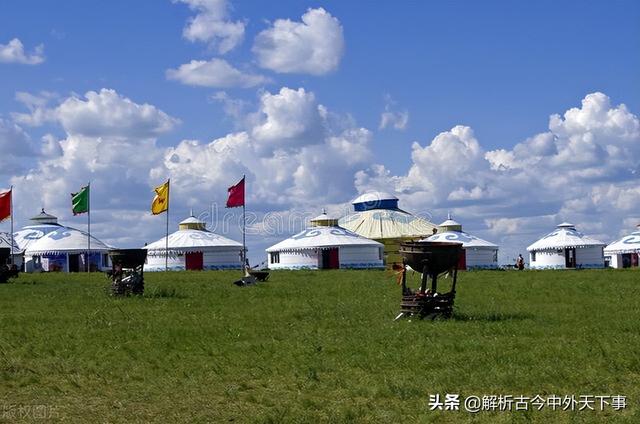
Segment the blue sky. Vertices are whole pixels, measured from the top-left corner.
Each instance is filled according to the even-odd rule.
[[[15,166],[0,172],[0,186],[16,185],[30,191],[43,189],[35,181],[47,181],[54,175],[61,193],[87,179],[99,181],[108,175],[101,166],[51,174],[52,160],[64,165],[80,157],[68,153],[75,142],[108,168],[106,157],[81,140],[91,136],[107,144],[110,137],[125,139],[132,150],[155,149],[134,174],[122,177],[134,201],[97,201],[97,232],[114,243],[135,244],[135,238],[146,241],[162,234],[145,217],[129,237],[119,236],[123,204],[142,215],[148,202],[143,193],[163,175],[173,175],[187,190],[176,196],[176,221],[191,207],[201,209],[225,196],[226,187],[244,170],[259,169],[248,180],[279,182],[257,187],[254,202],[262,212],[316,211],[321,206],[338,209],[361,191],[383,189],[397,193],[407,208],[429,212],[437,223],[452,209],[468,229],[517,251],[563,216],[584,224],[587,231],[609,239],[630,228],[640,196],[633,188],[639,142],[634,131],[640,104],[640,4],[634,1],[598,2],[435,2],[295,1],[261,2],[193,0],[174,3],[170,1],[55,2],[35,1],[3,2],[0,6],[0,48],[19,38],[27,59],[42,44],[39,64],[12,59],[0,60],[0,119],[13,129],[0,146],[14,146]],[[233,147],[238,154],[251,154],[263,160],[260,164],[240,158],[234,166],[204,172],[174,158],[202,154],[195,148],[176,149],[183,140],[199,140],[201,148],[214,140],[245,132],[252,147]],[[128,116],[128,125],[94,115],[75,122],[78,110],[61,107],[66,100],[76,98],[90,108],[85,93],[104,89],[113,90],[113,99],[101,106],[115,110],[126,100],[153,107],[148,132],[137,127],[144,116]],[[521,161],[516,146],[537,135],[551,132],[563,148],[579,139],[610,157],[597,166],[586,158],[579,164],[547,149],[532,166]],[[191,61],[220,60],[254,79],[252,83],[222,82],[193,85],[168,74]],[[285,19],[300,25],[303,14],[316,10],[322,25],[310,31],[301,48],[260,50],[256,39],[272,37],[275,22]],[[474,135],[453,135],[469,151],[458,175],[432,174],[421,168],[452,159],[432,144],[437,136],[460,125],[471,128]],[[578,128],[568,118],[561,127],[550,129],[549,116],[576,108],[591,93],[603,93],[586,102],[616,112],[623,103],[628,113],[613,136],[606,117],[585,112],[576,122],[592,119],[596,123]],[[189,38],[184,31],[199,14],[242,26],[243,37],[223,52],[219,36]],[[341,154],[326,148],[333,136],[359,152],[343,163],[315,162],[313,156]],[[19,92],[49,98],[39,110],[50,117],[37,122],[15,115],[32,113],[15,95]],[[25,216],[43,204],[66,217],[66,204],[54,198],[30,195],[23,203]],[[329,116],[287,115],[286,103],[306,100],[329,111]],[[571,189],[562,195],[552,183],[535,180],[535,174],[571,173]],[[290,185],[272,170],[278,166],[274,158],[290,158],[300,173]],[[324,55],[311,67],[268,65],[265,60],[293,60],[322,50]],[[264,125],[271,115],[277,124],[304,120],[300,132],[265,133]],[[535,201],[508,194],[508,186],[540,189]],[[20,142],[30,143],[33,155],[18,154]],[[502,149],[506,152],[492,162],[484,154]],[[373,165],[383,165],[387,177],[374,176]],[[415,141],[429,160],[416,160]],[[112,194],[106,182],[104,192],[110,200],[127,193]],[[384,111],[391,113],[387,127],[380,128]],[[151,145],[135,145],[141,137],[153,139]],[[601,218],[603,211],[617,209],[613,217]],[[588,196],[593,204],[575,205]],[[282,93],[284,87],[303,94]],[[281,191],[269,197],[268,187]],[[519,221],[497,223],[501,217]],[[467,141],[477,140],[479,152]],[[578,170],[594,169],[588,176]],[[591,147],[575,147],[580,153]],[[305,173],[316,172],[316,180]]]

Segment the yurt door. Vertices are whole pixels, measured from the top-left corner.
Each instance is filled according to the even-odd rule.
[[[464,249],[462,249],[459,256],[458,265],[458,270],[466,270],[466,250]]]
[[[70,254],[68,257],[69,262],[68,263],[69,267],[68,272],[80,272],[81,268],[81,258],[79,254]]]
[[[203,252],[190,252],[185,254],[185,264],[186,270],[203,270]]]
[[[331,248],[329,249],[322,249],[322,258],[321,269],[339,269],[339,248]]]
[[[576,249],[574,248],[569,248],[565,249],[565,264],[566,268],[575,268],[576,266]]]

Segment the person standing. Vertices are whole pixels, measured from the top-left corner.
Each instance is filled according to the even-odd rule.
[[[518,270],[523,270],[524,268],[524,259],[521,254],[519,254],[517,259],[516,260],[516,266]]]

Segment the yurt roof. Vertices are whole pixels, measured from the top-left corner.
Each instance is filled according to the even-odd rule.
[[[170,251],[189,252],[196,252],[206,248],[227,247],[235,247],[242,248],[242,244],[230,239],[206,230],[183,229],[170,234],[168,240],[168,247]],[[142,248],[152,250],[160,250],[164,251],[166,247],[166,236]]]
[[[282,251],[293,251],[317,248],[329,248],[343,246],[367,246],[382,247],[382,244],[359,235],[344,228],[337,226],[329,226],[325,227],[315,227],[309,228],[266,249],[267,252]]]
[[[20,249],[14,238],[12,244],[12,240],[11,235],[12,234],[4,232],[0,232],[0,247],[3,248],[11,248],[11,251],[13,255],[22,253],[22,249]]]
[[[475,249],[497,249],[498,245],[492,243],[462,231],[448,231],[435,234],[423,240],[426,241],[461,242],[464,248]]]
[[[617,240],[606,246],[604,250],[605,254],[615,254],[636,253],[640,252],[640,225],[637,230]]]
[[[45,212],[44,208],[42,208],[41,212],[37,215],[29,219],[32,221],[36,224],[57,224],[57,217],[56,217]]]
[[[529,246],[527,247],[527,251],[551,250],[555,249],[572,248],[577,248],[591,246],[604,246],[605,243],[584,234],[576,230],[574,225],[566,222],[557,226],[556,230],[548,234]]]
[[[376,191],[363,194],[352,201],[352,204],[356,212],[379,209],[386,209],[393,210],[398,209],[398,203],[399,199],[395,196],[385,192]]]
[[[438,225],[441,227],[460,226],[462,225],[456,221],[452,219],[448,219],[446,220],[440,224]]]
[[[384,200],[400,200],[395,196],[386,192],[378,191],[374,191],[376,192],[371,192],[363,194],[359,196],[352,201],[352,204],[360,203],[373,202]]]
[[[205,224],[204,222],[192,215],[191,216],[185,219],[178,224]]]
[[[32,225],[26,226],[20,230],[16,231],[14,234],[15,243],[23,250],[27,250],[35,242],[43,237],[47,234],[65,227],[59,224],[42,224],[40,225]]]
[[[433,223],[404,211],[398,209],[394,210],[390,209],[372,209],[353,213],[344,217],[339,220],[339,225],[364,237],[372,239],[399,238],[409,238],[426,237],[433,234],[433,230],[437,228]]]
[[[87,233],[70,227],[59,226],[57,229],[48,233],[30,245],[26,250],[25,254],[29,255],[48,254],[69,254],[86,252],[88,247]],[[107,252],[111,247],[93,236],[91,236],[91,251]]]

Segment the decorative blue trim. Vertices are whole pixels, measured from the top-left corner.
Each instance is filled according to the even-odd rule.
[[[212,265],[204,266],[203,270],[241,270],[241,264],[224,264],[222,265]],[[144,272],[154,272],[165,271],[165,266],[161,265],[144,265]],[[186,269],[184,265],[169,265],[168,270],[171,271],[185,271]]]
[[[383,200],[375,200],[364,202],[358,203],[354,203],[354,210],[357,212],[369,210],[374,209],[398,209],[398,199],[385,199]]]

